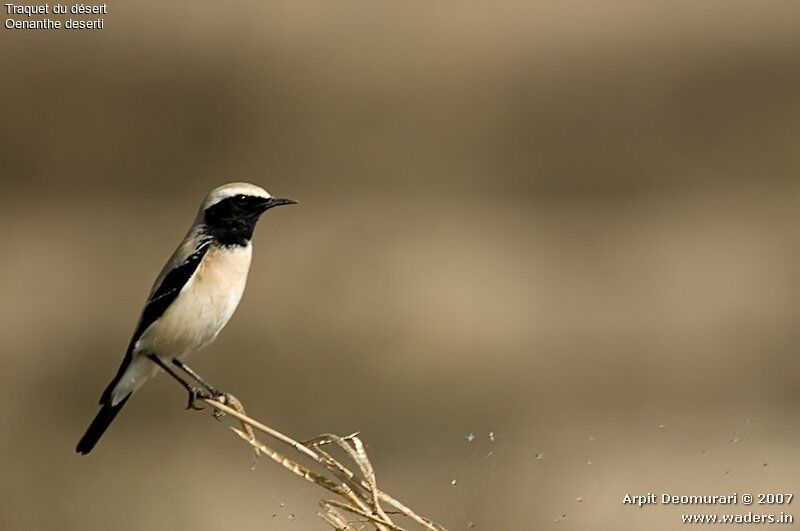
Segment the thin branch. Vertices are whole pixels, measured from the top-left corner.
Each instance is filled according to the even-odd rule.
[[[325,505],[329,505],[335,507],[340,508],[358,515],[372,521],[381,522],[378,518],[361,510],[343,503],[333,500],[324,500],[322,503]],[[406,529],[400,527],[392,524],[391,531],[406,531]]]
[[[242,429],[229,428],[253,448],[256,456],[265,455],[297,476],[317,485],[346,500],[342,502],[334,500],[321,500],[320,505],[323,510],[317,514],[334,529],[342,531],[362,531],[363,527],[350,520],[342,511],[355,515],[367,522],[378,531],[406,531],[392,521],[388,514],[401,514],[425,529],[432,531],[447,531],[443,526],[417,514],[408,507],[378,488],[374,470],[358,432],[342,437],[332,434],[324,434],[302,443],[248,416],[239,400],[230,394],[219,399],[205,398],[201,399],[215,409],[215,418],[225,413],[241,422]],[[323,472],[317,472],[265,444],[257,438],[254,429],[286,445],[323,468]],[[356,465],[361,477],[320,447],[331,444],[342,450]],[[380,503],[390,506],[394,509],[386,512]]]
[[[304,454],[317,462],[319,458],[317,454],[299,442],[249,417],[243,413],[244,409],[242,406],[242,413],[217,400],[209,398],[203,398],[203,401],[216,409],[232,416],[252,427],[288,445],[294,449]]]

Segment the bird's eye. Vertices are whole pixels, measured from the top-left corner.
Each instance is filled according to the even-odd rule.
[[[247,196],[242,194],[235,196],[235,201],[240,204],[243,204],[247,202]]]

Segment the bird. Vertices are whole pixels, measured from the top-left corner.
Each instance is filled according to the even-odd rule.
[[[276,198],[259,186],[242,182],[234,182],[214,188],[204,199],[188,232],[168,261],[153,285],[117,373],[103,392],[99,402],[101,408],[76,447],[78,454],[88,455],[132,395],[148,380],[163,370],[179,381],[189,392],[189,409],[202,391],[181,377],[169,364],[178,367],[200,383],[215,397],[222,394],[181,361],[188,355],[212,343],[232,316],[244,292],[252,256],[252,238],[256,223],[264,212],[277,206],[296,204],[296,200]]]

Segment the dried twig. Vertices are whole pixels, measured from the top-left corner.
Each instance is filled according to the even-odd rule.
[[[358,432],[342,437],[332,434],[324,434],[304,442],[300,442],[249,417],[240,401],[231,395],[216,399],[206,398],[202,400],[215,409],[215,416],[229,415],[240,421],[241,429],[230,427],[239,437],[251,445],[256,457],[264,454],[297,476],[317,485],[345,500],[321,500],[320,505],[323,510],[317,514],[334,529],[342,531],[361,531],[366,528],[356,522],[366,522],[377,531],[406,531],[392,520],[387,514],[402,515],[423,528],[432,531],[446,531],[443,526],[417,514],[405,505],[378,488],[373,468]],[[315,471],[265,444],[256,437],[256,430],[284,444],[324,469],[324,473]],[[357,466],[359,476],[321,447],[330,444],[341,449]],[[385,504],[391,510],[385,511],[381,504]],[[359,518],[353,522],[349,515]]]

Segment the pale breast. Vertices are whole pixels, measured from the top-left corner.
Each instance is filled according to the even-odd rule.
[[[245,287],[252,254],[252,247],[248,245],[244,247],[224,248],[214,246],[209,249],[192,277],[175,300],[159,319],[148,328],[137,343],[137,351],[152,353],[167,357],[181,357],[201,348],[212,342],[231,317],[241,299]]]

